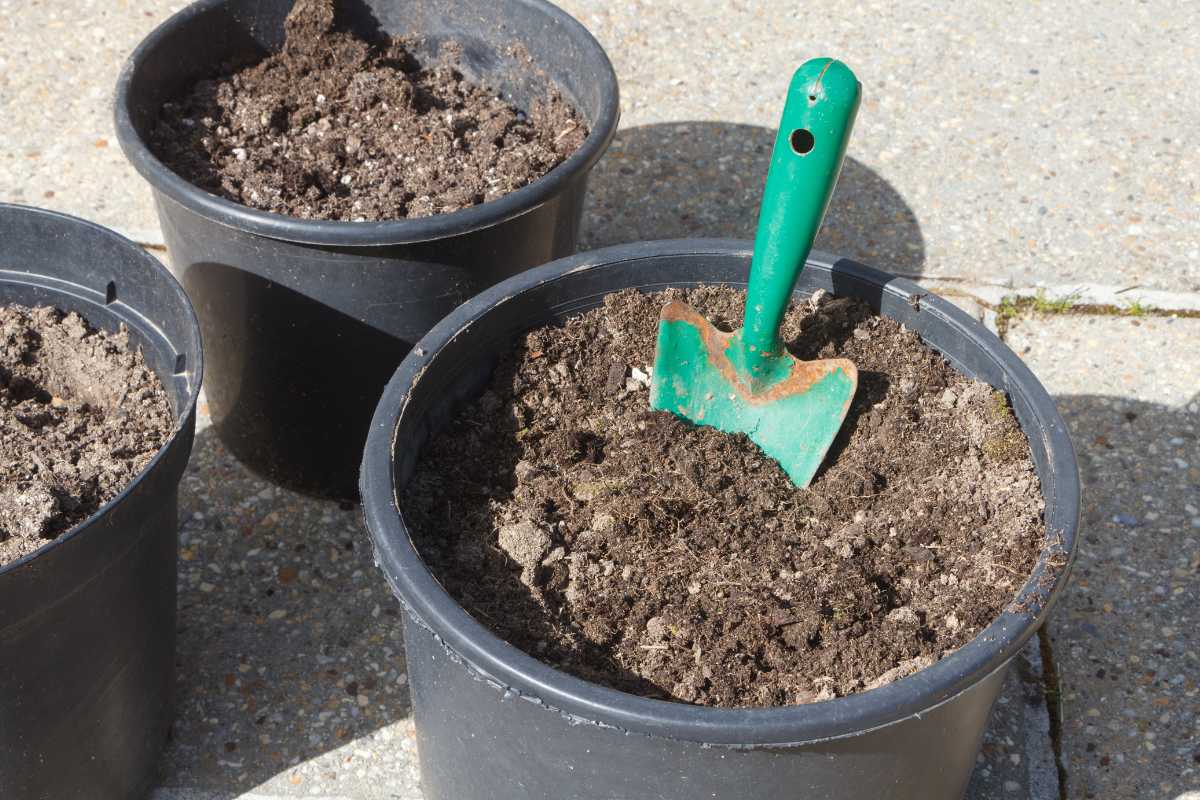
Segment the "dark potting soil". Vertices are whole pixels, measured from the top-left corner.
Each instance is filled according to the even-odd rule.
[[[672,298],[685,299],[726,330],[739,325],[744,294],[724,287],[643,295],[632,290],[608,296],[603,306],[565,324],[533,331],[498,367],[488,390],[424,447],[417,472],[402,494],[402,507],[419,550],[447,590],[498,636],[547,663],[592,681],[641,695],[722,707],[767,706],[811,702],[879,686],[919,670],[966,643],[995,619],[1027,579],[1045,542],[1043,502],[1025,439],[1002,394],[958,374],[914,333],[851,299],[826,299],[791,309],[783,334],[799,358],[849,357],[860,370],[860,387],[824,468],[808,489],[800,489],[747,438],[693,425],[647,406],[659,309]]]
[[[125,330],[114,334],[93,329],[81,316],[46,307],[31,308],[0,305],[0,566],[36,550],[94,513],[98,508],[124,489],[161,448],[173,429],[173,416],[164,390],[156,375],[147,367],[141,353],[132,348]]]
[[[554,90],[526,111],[518,110],[489,89],[468,81],[453,64],[458,45],[443,45],[441,63],[421,64],[412,53],[412,39],[392,38],[369,43],[337,29],[334,0],[297,0],[286,22],[286,41],[282,50],[255,64],[225,64],[219,77],[198,82],[185,96],[164,105],[151,139],[152,150],[176,173],[203,189],[251,207],[307,219],[370,221],[422,217],[453,211],[496,199],[541,177],[576,151],[589,133],[581,116]]]

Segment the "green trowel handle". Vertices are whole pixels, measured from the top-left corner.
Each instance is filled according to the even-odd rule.
[[[796,281],[808,255],[831,198],[837,180],[860,101],[861,87],[853,72],[842,62],[825,57],[807,61],[795,72],[790,85],[772,156],[758,221],[742,335],[747,365],[754,371],[760,360],[779,353],[778,331]]]

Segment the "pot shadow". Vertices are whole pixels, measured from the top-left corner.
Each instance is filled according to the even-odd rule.
[[[410,707],[399,605],[372,559],[371,548],[357,506],[313,499],[272,486],[240,465],[207,427],[197,435],[191,461],[180,487],[180,542],[175,724],[159,768],[160,786],[237,796],[297,766],[409,717]]]
[[[582,248],[593,248],[630,241],[693,237],[752,239],[776,130],[760,126],[706,121],[649,124],[620,130],[590,176]],[[925,247],[917,216],[901,195],[880,174],[848,155],[835,193],[815,247],[861,261],[893,273],[918,276],[924,268]]]
[[[1129,789],[1137,797],[1161,792],[1158,781],[1139,777],[1180,772],[1192,751],[1178,751],[1174,743],[1186,744],[1187,732],[1149,703],[1154,696],[1173,707],[1184,703],[1198,638],[1195,627],[1175,624],[1195,614],[1196,556],[1200,540],[1200,466],[1200,393],[1178,407],[1121,397],[1080,394],[1054,397],[1077,450],[1083,492],[1080,541],[1071,579],[1047,625],[1058,676],[1055,696],[1061,698],[1061,753],[1073,796],[1111,797]],[[1133,685],[1147,684],[1143,712],[1159,742],[1173,743],[1148,753],[1149,765],[1098,770],[1115,752],[1100,738],[1085,735],[1088,708],[1102,705],[1109,696],[1129,693]],[[1175,627],[1173,635],[1165,635],[1161,626]],[[1131,655],[1140,653],[1142,661],[1135,664]]]

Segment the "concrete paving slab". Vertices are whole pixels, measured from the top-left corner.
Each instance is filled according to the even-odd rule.
[[[866,98],[842,181],[819,245],[927,281],[991,287],[1102,287],[1100,295],[1173,308],[1169,295],[1200,290],[1200,86],[1178,65],[1196,63],[1200,6],[1159,1],[1087,8],[1059,0],[1014,8],[974,1],[934,8],[914,1],[866,0],[825,15],[785,3],[563,0],[609,49],[622,82],[624,118],[616,143],[593,177],[584,246],[670,236],[750,236],[785,79],[798,61],[817,53],[843,56],[865,81]],[[155,800],[316,796],[331,799],[419,798],[397,607],[370,561],[357,513],[276,490],[246,473],[205,430],[182,492],[179,720]],[[1062,679],[1063,747],[1071,797],[1194,799],[1200,791],[1196,624],[1200,529],[1198,320],[1061,317],[1015,321],[1008,337],[1058,396],[1080,449],[1089,520],[1075,587],[1065,600],[1052,637]],[[118,151],[110,120],[111,93],[121,62],[141,37],[182,3],[159,0],[0,0],[0,199],[56,208],[102,222],[144,243],[161,243],[146,187]],[[998,707],[970,797],[1039,797],[1049,747],[1036,743],[1045,715],[1013,713],[1040,683],[1018,670]]]
[[[973,278],[978,283],[1034,284],[1039,280],[1200,290],[1200,206],[1197,195],[1200,87],[1178,68],[1197,59],[1195,36],[1200,6],[1155,2],[1080,8],[1060,0],[1016,7],[980,2],[941,4],[876,0],[840,5],[830,13],[784,3],[563,0],[608,48],[621,78],[625,110],[618,148],[597,174],[588,242],[599,243],[621,238],[627,227],[607,228],[606,220],[637,215],[640,236],[751,233],[769,140],[787,77],[798,60],[817,54],[837,54],[854,68],[864,83],[865,100],[823,245],[900,272]],[[692,193],[710,199],[706,204],[687,200]],[[690,132],[677,129],[680,121],[693,121]],[[645,199],[630,208],[623,199]]]
[[[4,127],[0,139],[0,200],[59,210],[103,224],[143,244],[162,244],[162,236],[151,205],[148,187],[124,159],[116,139],[112,119],[112,97],[121,64],[144,35],[185,3],[143,0],[0,0],[0,117]]]
[[[596,33],[614,60],[622,85],[624,118],[616,146],[596,171],[584,245],[682,235],[750,235],[786,78],[799,60],[818,54],[836,54],[852,65],[865,84],[865,99],[846,170],[820,245],[904,274],[965,278],[983,284],[1026,286],[1043,282],[1200,291],[1200,144],[1200,85],[1179,65],[1196,63],[1200,5],[1159,1],[1079,7],[1065,0],[1011,7],[977,0],[934,7],[918,0],[865,0],[822,14],[792,3],[659,0],[564,0],[563,5]],[[181,3],[174,0],[0,0],[0,120],[0,199],[53,207],[86,216],[148,243],[161,242],[145,185],[123,161],[112,135],[109,104],[119,64],[145,33]]]
[[[1178,800],[1200,790],[1200,626],[1196,610],[1200,600],[1200,357],[1200,320],[1069,316],[1015,321],[1008,330],[1008,341],[1052,391],[1073,434],[1085,488],[1084,533],[1073,581],[1050,626],[1059,680],[1063,725],[1061,744],[1071,798],[1160,798]]]

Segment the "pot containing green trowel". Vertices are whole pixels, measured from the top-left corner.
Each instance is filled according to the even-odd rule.
[[[808,486],[841,426],[857,387],[857,369],[846,359],[800,361],[787,353],[778,333],[795,284],[806,261],[836,184],[861,97],[861,86],[852,71],[840,61],[821,57],[804,63],[792,77],[772,156],[759,217],[742,328],[729,334],[714,327],[688,304],[676,301],[666,306],[661,314],[650,396],[651,406],[730,433],[744,432],[768,455],[777,460],[797,486]]]

